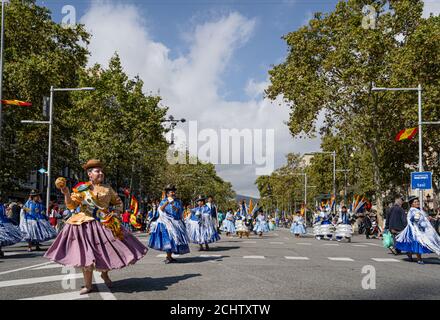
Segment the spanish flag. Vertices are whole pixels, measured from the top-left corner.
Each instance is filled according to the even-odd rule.
[[[405,129],[400,131],[396,137],[395,140],[397,142],[408,139],[409,140],[410,140],[417,134],[418,130],[418,128],[412,128],[408,129]]]
[[[132,196],[130,204],[130,209],[133,210],[134,215],[136,216],[138,213],[138,203],[137,199],[133,196]]]
[[[12,105],[19,106],[28,107],[32,106],[32,103],[28,102],[21,101],[19,100],[1,100],[1,103],[5,105]]]

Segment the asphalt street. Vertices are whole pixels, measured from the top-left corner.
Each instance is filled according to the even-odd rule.
[[[98,291],[84,296],[77,294],[83,284],[81,270],[62,267],[43,258],[44,252],[27,253],[25,243],[4,248],[6,255],[0,262],[0,299],[30,299],[75,300],[80,299],[97,300],[206,299],[219,300],[274,299],[289,300],[312,299],[367,299],[371,300],[394,299],[440,299],[439,273],[440,259],[435,255],[425,255],[425,265],[409,262],[406,255],[395,256],[382,247],[381,241],[374,239],[368,240],[363,236],[355,235],[351,243],[321,240],[315,240],[311,235],[297,240],[287,229],[279,229],[267,234],[262,238],[253,235],[248,239],[229,238],[222,234],[222,240],[212,245],[210,252],[199,252],[197,245],[192,245],[190,254],[176,257],[180,263],[164,265],[164,254],[153,249],[135,265],[109,273],[115,285],[109,291],[96,272],[95,279]],[[136,234],[144,244],[148,239],[145,234]]]

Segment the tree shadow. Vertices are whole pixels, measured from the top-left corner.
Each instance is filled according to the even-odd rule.
[[[434,265],[440,265],[440,259],[435,257],[423,257],[422,255],[422,259],[424,263],[424,264],[429,265],[429,264]],[[416,263],[417,261],[416,257],[414,255],[413,257],[413,261],[412,261],[407,257],[403,258],[402,260],[409,263]]]
[[[177,276],[154,278],[147,277],[143,278],[133,278],[116,281],[113,282],[113,286],[111,290],[112,293],[134,293],[138,292],[159,291],[164,291],[174,284],[195,277],[202,276],[199,272],[198,274],[188,274]]]

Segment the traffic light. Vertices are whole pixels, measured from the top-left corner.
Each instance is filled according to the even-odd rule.
[[[43,116],[45,117],[49,117],[50,100],[50,97],[45,97],[47,96],[43,97]]]

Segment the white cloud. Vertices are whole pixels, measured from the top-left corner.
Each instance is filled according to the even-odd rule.
[[[124,69],[131,76],[138,75],[145,81],[145,90],[155,92],[160,91],[164,104],[170,107],[169,113],[179,118],[199,121],[199,128],[211,128],[217,130],[221,128],[275,129],[275,166],[283,165],[287,152],[305,152],[319,149],[319,140],[292,140],[287,127],[283,122],[289,119],[289,109],[262,98],[262,93],[269,82],[256,82],[251,78],[244,89],[251,99],[247,101],[225,101],[218,93],[223,80],[222,76],[234,52],[249,41],[255,30],[256,20],[248,18],[236,12],[227,14],[214,20],[198,24],[184,35],[189,48],[189,52],[174,59],[169,58],[170,50],[162,43],[154,40],[147,27],[147,23],[141,15],[139,8],[126,4],[106,2],[94,2],[81,20],[92,34],[92,38],[89,48],[91,55],[90,64],[99,63],[106,66],[111,56],[116,52],[120,55]],[[258,196],[258,192],[254,184],[255,178],[255,167],[238,165],[218,166],[219,175],[232,183],[237,193],[254,196]]]
[[[432,12],[435,16],[436,16],[440,14],[440,1],[438,0],[424,0],[424,6],[423,17],[428,18]]]

